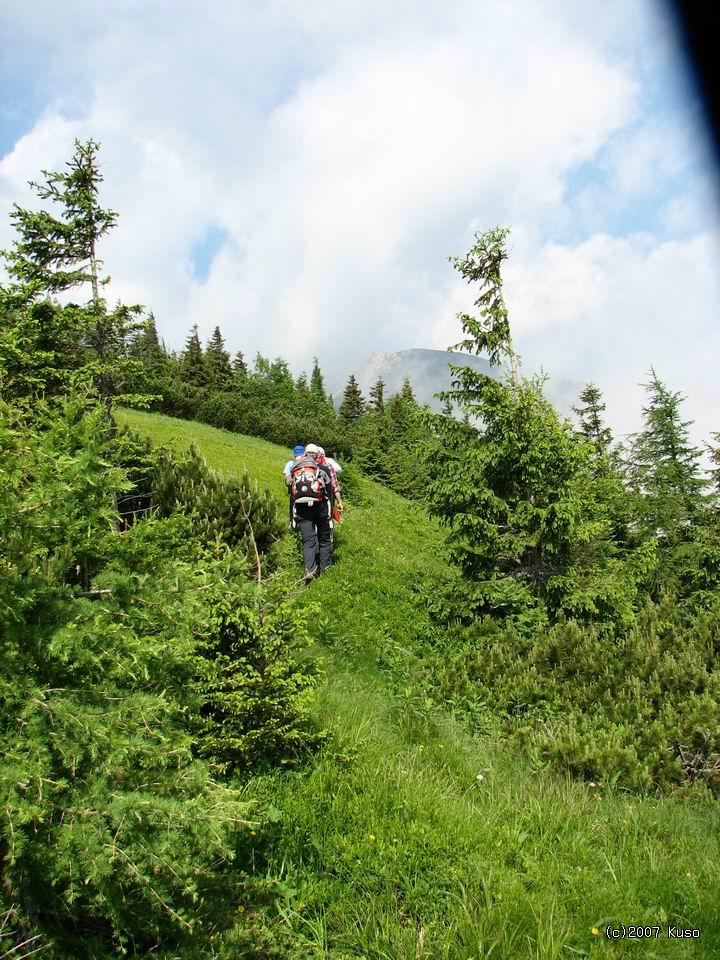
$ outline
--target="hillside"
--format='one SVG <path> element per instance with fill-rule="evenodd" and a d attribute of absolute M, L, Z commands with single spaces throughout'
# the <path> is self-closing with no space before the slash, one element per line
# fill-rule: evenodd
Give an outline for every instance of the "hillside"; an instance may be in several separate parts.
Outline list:
<path fill-rule="evenodd" d="M 295 591 L 297 604 L 314 605 L 318 656 L 323 657 L 325 673 L 315 707 L 318 722 L 330 732 L 326 746 L 304 768 L 257 777 L 245 786 L 249 796 L 272 807 L 252 852 L 252 865 L 265 885 L 265 903 L 241 888 L 228 893 L 238 898 L 239 927 L 219 937 L 206 956 L 408 960 L 465 960 L 469 958 L 650 957 L 714 957 L 720 953 L 720 907 L 716 896 L 720 817 L 715 801 L 680 792 L 661 800 L 570 781 L 531 766 L 497 740 L 472 738 L 444 707 L 420 693 L 413 676 L 420 656 L 444 643 L 428 618 L 424 593 L 448 576 L 440 532 L 421 509 L 362 477 L 355 479 L 346 516 L 337 534 L 336 566 L 308 589 Z M 119 418 L 158 441 L 182 448 L 194 441 L 212 467 L 232 475 L 246 468 L 286 506 L 281 473 L 288 451 L 265 442 L 166 417 L 126 411 Z M 606 939 L 605 927 L 644 923 L 651 943 Z M 292 585 L 301 570 L 291 538 L 283 546 L 283 579 Z M 700 940 L 668 939 L 667 926 L 699 928 Z M 266 935 L 278 949 L 241 947 L 243 931 L 258 942 Z"/>

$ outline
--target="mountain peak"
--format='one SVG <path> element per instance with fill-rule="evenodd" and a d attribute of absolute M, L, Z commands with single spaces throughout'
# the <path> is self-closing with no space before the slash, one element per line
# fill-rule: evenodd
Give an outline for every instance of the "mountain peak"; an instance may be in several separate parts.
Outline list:
<path fill-rule="evenodd" d="M 421 405 L 428 403 L 433 410 L 440 410 L 441 402 L 434 397 L 436 393 L 450 389 L 451 383 L 450 364 L 465 365 L 496 378 L 501 377 L 501 369 L 490 365 L 488 360 L 471 354 L 422 348 L 412 348 L 391 352 L 379 349 L 372 352 L 360 366 L 348 372 L 342 380 L 333 382 L 331 391 L 334 397 L 342 397 L 349 373 L 354 372 L 361 391 L 367 397 L 371 388 L 378 379 L 384 380 L 386 397 L 400 391 L 405 378 L 409 378 L 416 398 Z M 582 387 L 580 383 L 573 381 L 551 381 L 546 384 L 546 395 L 561 413 L 568 414 Z"/>

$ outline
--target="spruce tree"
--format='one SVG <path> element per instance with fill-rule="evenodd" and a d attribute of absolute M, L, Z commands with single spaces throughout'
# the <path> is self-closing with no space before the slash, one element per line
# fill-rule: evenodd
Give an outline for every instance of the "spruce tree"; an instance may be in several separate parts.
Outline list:
<path fill-rule="evenodd" d="M 632 437 L 629 470 L 631 485 L 639 496 L 638 507 L 640 521 L 648 535 L 661 537 L 668 544 L 684 538 L 688 528 L 702 508 L 705 484 L 700 469 L 701 452 L 690 440 L 689 431 L 692 421 L 681 420 L 680 406 L 685 398 L 678 392 L 671 391 L 651 367 L 649 381 L 643 385 L 649 398 L 648 405 L 643 408 L 644 429 Z"/>
<path fill-rule="evenodd" d="M 365 409 L 365 402 L 354 374 L 351 374 L 346 385 L 342 401 L 338 410 L 339 418 L 347 423 L 357 421 L 362 415 Z"/>
<path fill-rule="evenodd" d="M 400 393 L 400 399 L 406 404 L 417 408 L 417 403 L 411 384 L 409 377 L 404 377 L 403 384 Z"/>
<path fill-rule="evenodd" d="M 168 359 L 166 351 L 159 338 L 154 316 L 151 312 L 143 328 L 133 337 L 129 349 L 129 354 L 141 360 L 146 369 L 156 375 L 164 370 Z"/>
<path fill-rule="evenodd" d="M 184 382 L 197 386 L 205 386 L 208 381 L 207 369 L 199 336 L 197 324 L 194 324 L 188 336 L 180 360 L 180 372 Z"/>
<path fill-rule="evenodd" d="M 243 379 L 247 377 L 248 371 L 244 355 L 241 351 L 238 351 L 233 360 L 233 373 L 236 379 Z"/>
<path fill-rule="evenodd" d="M 372 387 L 370 391 L 371 409 L 377 414 L 383 415 L 385 406 L 384 392 L 385 390 L 385 384 L 381 377 L 379 378 Z"/>
<path fill-rule="evenodd" d="M 215 390 L 225 390 L 232 384 L 233 373 L 229 354 L 225 348 L 224 341 L 219 326 L 216 326 L 204 352 L 204 362 L 208 386 Z"/>
<path fill-rule="evenodd" d="M 603 420 L 603 414 L 606 408 L 601 392 L 595 384 L 589 382 L 580 393 L 579 400 L 582 405 L 572 407 L 573 412 L 577 415 L 579 422 L 579 432 L 585 439 L 594 444 L 597 451 L 601 456 L 607 456 L 612 442 L 612 433 Z"/>
<path fill-rule="evenodd" d="M 30 211 L 14 203 L 10 217 L 19 236 L 11 250 L 4 253 L 10 275 L 21 284 L 29 299 L 64 291 L 90 282 L 93 304 L 100 301 L 100 286 L 107 281 L 99 273 L 102 262 L 98 257 L 98 243 L 117 223 L 117 213 L 99 205 L 99 189 L 103 179 L 97 158 L 99 144 L 92 140 L 82 143 L 76 139 L 74 156 L 67 164 L 67 172 L 42 171 L 44 181 L 29 183 L 40 199 L 49 201 L 59 207 L 59 216 L 53 216 L 48 210 Z"/>
<path fill-rule="evenodd" d="M 295 399 L 295 383 L 287 362 L 279 356 L 271 362 L 269 369 L 269 375 L 272 386 L 273 394 L 273 401 L 279 405 L 287 408 L 291 406 Z"/>
<path fill-rule="evenodd" d="M 131 403 L 147 400 L 135 392 L 143 380 L 142 364 L 128 355 L 128 345 L 145 324 L 139 320 L 142 307 L 118 304 L 109 311 L 100 289 L 109 282 L 109 277 L 102 275 L 98 247 L 100 240 L 116 225 L 117 213 L 100 206 L 99 191 L 103 180 L 98 159 L 99 144 L 92 140 L 82 143 L 76 139 L 74 155 L 63 172 L 43 171 L 43 181 L 29 183 L 39 198 L 57 208 L 57 216 L 48 209 L 33 211 L 14 205 L 11 216 L 18 236 L 11 249 L 1 252 L 13 281 L 9 292 L 17 304 L 31 305 L 48 296 L 88 286 L 90 296 L 85 304 L 54 305 L 55 312 L 62 316 L 62 322 L 55 324 L 64 339 L 70 331 L 80 354 L 79 363 L 109 407 L 113 395 Z"/>
<path fill-rule="evenodd" d="M 543 395 L 542 380 L 517 379 L 517 362 L 503 299 L 500 266 L 507 256 L 504 245 L 508 230 L 497 228 L 480 237 L 466 258 L 453 260 L 466 278 L 480 283 L 482 292 L 476 303 L 481 309 L 480 320 L 460 313 L 466 340 L 459 346 L 472 353 L 486 352 L 493 364 L 508 360 L 510 381 L 507 385 L 468 366 L 451 365 L 453 387 L 440 397 L 457 405 L 464 418 L 461 422 L 443 415 L 428 417 L 434 432 L 434 444 L 427 450 L 427 467 L 431 474 L 429 506 L 448 529 L 451 551 L 466 579 L 466 606 L 456 614 L 469 617 L 496 612 L 530 628 L 559 613 L 584 618 L 600 614 L 628 616 L 635 584 L 616 562 L 618 551 L 613 539 L 612 522 L 595 496 L 589 445 L 579 443 Z"/>
<path fill-rule="evenodd" d="M 310 391 L 308 383 L 307 373 L 305 371 L 298 377 L 295 385 L 298 396 L 301 401 L 307 400 L 310 396 Z"/>
<path fill-rule="evenodd" d="M 310 390 L 314 399 L 323 403 L 328 400 L 325 388 L 323 375 L 320 368 L 318 358 L 314 356 L 313 361 L 313 367 L 310 382 Z"/>
<path fill-rule="evenodd" d="M 382 418 L 383 428 L 382 435 L 385 442 L 384 461 L 384 468 L 388 476 L 388 483 L 395 491 L 410 498 L 420 498 L 426 490 L 426 466 L 424 460 L 425 451 L 431 439 L 426 421 L 421 415 L 408 378 L 405 378 L 401 391 L 391 396 L 385 405 L 385 412 Z"/>
<path fill-rule="evenodd" d="M 509 228 L 497 226 L 482 234 L 475 234 L 475 244 L 464 257 L 450 257 L 450 261 L 467 282 L 480 284 L 480 293 L 474 304 L 479 309 L 479 318 L 462 313 L 457 316 L 467 337 L 451 349 L 479 354 L 485 352 L 492 365 L 498 365 L 504 361 L 508 363 L 511 383 L 518 378 L 518 358 L 513 346 L 507 309 L 505 305 L 502 287 L 501 266 L 508 256 L 506 244 L 510 232 Z"/>

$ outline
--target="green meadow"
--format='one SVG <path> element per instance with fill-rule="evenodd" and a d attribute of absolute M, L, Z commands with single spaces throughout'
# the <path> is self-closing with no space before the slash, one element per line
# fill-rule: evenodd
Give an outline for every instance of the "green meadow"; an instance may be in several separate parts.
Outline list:
<path fill-rule="evenodd" d="M 243 781 L 242 788 L 263 814 L 245 855 L 253 880 L 228 881 L 227 895 L 235 905 L 236 924 L 213 932 L 202 956 L 346 960 L 466 960 L 523 958 L 720 957 L 720 899 L 718 892 L 720 820 L 717 803 L 702 789 L 685 789 L 663 796 L 637 794 L 571 780 L 532 763 L 517 746 L 510 748 L 494 730 L 478 737 L 418 680 L 424 651 L 441 654 L 444 639 L 427 615 L 433 589 L 453 576 L 445 557 L 442 533 L 423 508 L 349 470 L 345 519 L 337 528 L 334 568 L 306 589 L 298 584 L 301 566 L 297 543 L 289 536 L 282 541 L 278 579 L 299 607 L 311 607 L 316 656 L 323 670 L 314 705 L 317 726 L 327 732 L 323 746 L 300 765 Z M 284 511 L 287 503 L 281 472 L 290 451 L 267 442 L 155 414 L 120 410 L 118 420 L 178 451 L 195 444 L 211 467 L 226 475 L 248 472 L 272 491 Z M 682 931 L 699 931 L 699 937 L 680 937 Z"/>

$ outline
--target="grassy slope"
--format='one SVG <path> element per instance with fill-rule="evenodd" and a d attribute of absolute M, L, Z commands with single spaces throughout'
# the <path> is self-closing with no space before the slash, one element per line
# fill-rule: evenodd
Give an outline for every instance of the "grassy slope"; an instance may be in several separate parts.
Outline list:
<path fill-rule="evenodd" d="M 415 587 L 423 578 L 444 576 L 441 537 L 422 510 L 365 480 L 339 532 L 335 568 L 299 596 L 298 603 L 321 603 L 318 630 L 325 638 L 326 677 L 318 699 L 318 714 L 334 736 L 308 769 L 257 780 L 249 789 L 270 799 L 283 818 L 258 839 L 256 868 L 274 880 L 283 919 L 300 957 L 432 958 L 599 957 L 712 957 L 720 955 L 720 909 L 716 892 L 720 818 L 715 804 L 700 797 L 651 799 L 596 790 L 534 769 L 493 742 L 472 740 L 446 715 L 422 700 L 391 664 L 401 662 L 403 647 L 432 632 Z M 287 452 L 265 442 L 167 418 L 132 412 L 122 416 L 156 440 L 184 447 L 194 440 L 213 467 L 231 473 L 246 467 L 286 504 L 281 472 Z M 600 933 L 611 917 L 625 923 L 660 924 L 659 939 L 609 942 Z M 700 927 L 701 941 L 668 940 L 667 924 Z M 300 573 L 293 543 L 287 541 L 285 561 L 288 574 Z"/>

